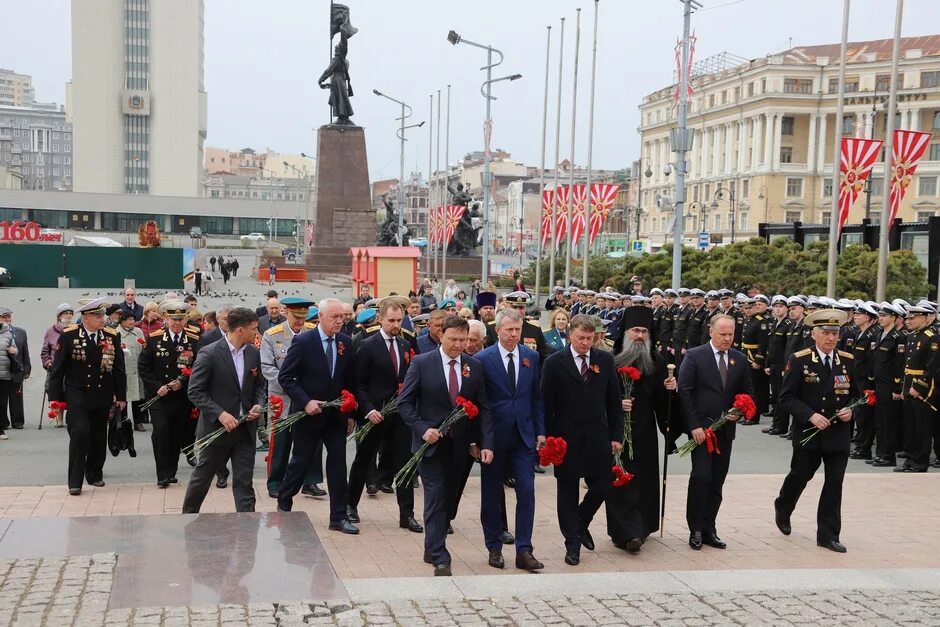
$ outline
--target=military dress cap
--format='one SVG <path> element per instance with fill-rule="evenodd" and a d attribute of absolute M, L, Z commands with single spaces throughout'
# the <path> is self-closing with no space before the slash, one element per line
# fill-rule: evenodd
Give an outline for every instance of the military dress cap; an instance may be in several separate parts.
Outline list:
<path fill-rule="evenodd" d="M 309 308 L 305 321 L 318 321 L 319 312 L 318 308 L 314 306 Z"/>
<path fill-rule="evenodd" d="M 523 291 L 516 291 L 505 295 L 505 301 L 509 303 L 514 306 L 527 305 L 530 299 L 529 294 Z"/>
<path fill-rule="evenodd" d="M 770 299 L 765 295 L 763 294 L 759 294 L 754 297 L 754 302 L 762 302 L 765 304 L 770 305 Z"/>
<path fill-rule="evenodd" d="M 458 303 L 453 299 L 444 299 L 439 303 L 437 308 L 441 310 L 451 308 L 456 308 Z"/>
<path fill-rule="evenodd" d="M 597 294 L 594 290 L 586 289 L 582 291 L 586 296 L 593 297 Z"/>
<path fill-rule="evenodd" d="M 705 293 L 706 300 L 707 299 L 712 299 L 717 300 L 719 297 L 719 292 L 715 290 L 709 290 L 709 291 Z"/>
<path fill-rule="evenodd" d="M 377 309 L 382 299 L 376 298 L 372 298 L 365 302 L 364 306 L 369 309 Z"/>
<path fill-rule="evenodd" d="M 936 309 L 931 305 L 929 301 L 921 300 L 915 305 L 910 305 L 906 308 L 907 314 L 926 314 L 931 315 L 936 313 Z"/>
<path fill-rule="evenodd" d="M 671 297 L 678 297 L 678 292 L 675 290 L 671 288 L 664 290 L 664 296 Z"/>
<path fill-rule="evenodd" d="M 787 303 L 788 307 L 797 306 L 801 307 L 806 308 L 807 304 L 806 300 L 802 296 L 796 295 L 797 296 L 792 296 L 787 299 Z"/>
<path fill-rule="evenodd" d="M 843 326 L 848 319 L 848 314 L 843 310 L 831 309 L 820 309 L 808 315 L 804 321 L 807 325 L 816 328 L 820 328 L 824 330 L 837 331 Z"/>
<path fill-rule="evenodd" d="M 120 304 L 111 304 L 105 308 L 105 314 L 108 316 L 112 315 L 112 314 L 121 310 Z M 0 315 L 3 315 L 1 311 Z"/>
<path fill-rule="evenodd" d="M 872 317 L 877 317 L 878 313 L 876 309 L 867 303 L 863 302 L 855 308 L 855 313 L 863 313 L 868 315 Z"/>
<path fill-rule="evenodd" d="M 680 288 L 676 290 L 678 296 L 685 296 L 690 295 L 690 290 L 686 288 Z"/>
<path fill-rule="evenodd" d="M 0 307 L 0 317 L 12 316 L 13 312 L 11 311 L 13 310 L 8 307 L 3 306 L 5 307 Z"/>
<path fill-rule="evenodd" d="M 420 314 L 412 318 L 412 323 L 417 327 L 423 327 L 427 325 L 430 315 L 425 313 L 426 314 Z"/>
<path fill-rule="evenodd" d="M 806 301 L 806 307 L 814 309 L 820 309 L 824 308 L 824 304 L 818 297 L 814 296 L 810 296 Z"/>
<path fill-rule="evenodd" d="M 490 307 L 495 307 L 497 302 L 497 294 L 493 292 L 481 292 L 477 294 L 476 301 L 477 308 Z M 565 291 L 566 295 L 571 293 L 569 291 Z"/>
<path fill-rule="evenodd" d="M 291 296 L 280 299 L 280 302 L 287 310 L 305 310 L 310 308 L 315 303 L 311 300 L 306 298 L 295 296 Z"/>
<path fill-rule="evenodd" d="M 657 287 L 655 287 L 650 290 L 650 295 L 660 295 L 660 296 L 664 295 L 664 294 L 663 290 Z"/>
<path fill-rule="evenodd" d="M 836 301 L 835 308 L 848 311 L 854 310 L 855 306 L 854 302 L 845 298 L 843 298 Z"/>
<path fill-rule="evenodd" d="M 905 314 L 904 309 L 891 303 L 884 301 L 879 306 L 882 314 L 886 314 L 891 315 L 898 317 L 903 317 Z"/>
<path fill-rule="evenodd" d="M 784 296 L 779 294 L 774 296 L 771 300 L 771 305 L 775 305 L 779 303 L 785 305 L 787 305 L 787 298 Z"/>
<path fill-rule="evenodd" d="M 608 300 L 620 300 L 623 298 L 622 297 L 619 293 L 615 292 L 607 292 L 606 296 Z"/>
<path fill-rule="evenodd" d="M 596 295 L 596 300 L 607 300 L 610 296 L 608 293 L 604 292 L 598 292 Z"/>
<path fill-rule="evenodd" d="M 705 297 L 706 293 L 702 290 L 698 288 L 694 288 L 690 290 L 689 291 L 690 295 L 694 297 Z"/>
<path fill-rule="evenodd" d="M 81 306 L 78 313 L 89 315 L 98 314 L 104 314 L 105 310 L 109 303 L 108 303 L 106 298 L 98 298 L 89 301 Z"/>
<path fill-rule="evenodd" d="M 380 299 L 380 305 L 387 302 L 391 302 L 397 304 L 402 310 L 406 310 L 411 304 L 410 299 L 404 296 L 400 295 L 390 295 Z"/>
<path fill-rule="evenodd" d="M 178 320 L 187 318 L 190 310 L 190 307 L 185 303 L 179 300 L 169 300 L 162 302 L 159 308 L 160 315 Z"/>
<path fill-rule="evenodd" d="M 738 302 L 745 302 L 749 300 L 750 300 L 749 296 L 743 293 L 738 292 L 735 296 L 735 300 Z"/>
<path fill-rule="evenodd" d="M 57 317 L 63 313 L 67 311 L 74 312 L 73 308 L 70 304 L 66 303 L 61 303 L 56 309 L 56 315 Z"/>
<path fill-rule="evenodd" d="M 921 299 L 915 306 L 928 308 L 936 312 L 937 310 L 937 304 L 931 301 L 925 299 Z"/>
<path fill-rule="evenodd" d="M 556 293 L 563 292 L 565 291 L 563 287 L 561 286 L 557 286 L 557 285 L 553 287 L 553 292 Z"/>
<path fill-rule="evenodd" d="M 909 303 L 903 299 L 894 299 L 891 304 L 905 311 L 909 306 L 910 308 L 910 303 Z"/>
<path fill-rule="evenodd" d="M 607 319 L 602 319 L 596 316 L 591 316 L 594 321 L 595 329 L 596 333 L 604 332 L 607 325 L 611 324 L 612 321 Z"/>
<path fill-rule="evenodd" d="M 819 296 L 818 299 L 823 308 L 837 308 L 837 301 L 828 297 L 824 296 Z M 854 303 L 857 307 L 858 302 Z"/>
<path fill-rule="evenodd" d="M 635 305 L 645 303 L 648 299 L 642 295 L 634 295 L 629 297 L 631 303 Z"/>
<path fill-rule="evenodd" d="M 729 298 L 734 298 L 734 293 L 730 289 L 724 288 L 718 291 L 718 295 L 720 299 Z"/>
<path fill-rule="evenodd" d="M 355 320 L 359 325 L 364 325 L 375 319 L 377 317 L 377 313 L 375 309 L 365 308 L 357 315 Z"/>

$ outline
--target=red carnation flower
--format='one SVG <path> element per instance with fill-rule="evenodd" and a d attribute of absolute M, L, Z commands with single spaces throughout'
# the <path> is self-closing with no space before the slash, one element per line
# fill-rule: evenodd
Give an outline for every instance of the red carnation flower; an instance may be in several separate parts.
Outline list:
<path fill-rule="evenodd" d="M 746 419 L 750 420 L 755 416 L 757 409 L 753 400 L 748 394 L 739 394 L 735 396 L 732 408 L 738 410 Z"/>
<path fill-rule="evenodd" d="M 184 368 L 181 368 L 181 375 L 185 377 L 189 377 L 193 374 L 191 368 L 186 367 L 182 367 Z"/>
<path fill-rule="evenodd" d="M 341 390 L 341 403 L 339 408 L 341 413 L 353 413 L 358 407 L 358 403 L 354 395 L 347 390 Z"/>
<path fill-rule="evenodd" d="M 200 415 L 200 410 L 197 408 L 193 408 L 191 411 L 190 416 L 191 420 L 198 420 L 198 419 Z"/>
<path fill-rule="evenodd" d="M 617 370 L 620 374 L 629 378 L 630 380 L 635 381 L 639 380 L 641 377 L 641 372 L 637 368 L 630 366 L 620 366 Z"/>
<path fill-rule="evenodd" d="M 547 437 L 545 446 L 538 451 L 540 466 L 547 466 L 552 465 L 557 466 L 563 463 L 567 450 L 567 443 L 562 437 Z"/>
<path fill-rule="evenodd" d="M 620 465 L 612 465 L 612 473 L 614 477 L 612 483 L 613 487 L 622 487 L 628 484 L 633 480 L 634 476 L 633 474 L 628 472 Z"/>
<path fill-rule="evenodd" d="M 870 406 L 874 406 L 877 401 L 876 395 L 874 390 L 864 390 L 865 403 Z"/>
<path fill-rule="evenodd" d="M 458 396 L 456 400 L 456 404 L 462 408 L 467 415 L 468 419 L 472 419 L 478 416 L 479 410 L 477 406 L 472 402 L 468 400 L 461 396 Z"/>
<path fill-rule="evenodd" d="M 58 414 L 57 411 L 53 410 L 50 410 L 47 415 L 50 419 L 54 419 L 57 418 Z"/>
<path fill-rule="evenodd" d="M 142 345 L 146 345 L 146 340 L 143 338 L 139 338 L 138 337 L 137 342 Z"/>
<path fill-rule="evenodd" d="M 268 404 L 270 413 L 272 418 L 279 418 L 283 411 L 283 399 L 276 395 L 271 395 L 268 400 Z"/>

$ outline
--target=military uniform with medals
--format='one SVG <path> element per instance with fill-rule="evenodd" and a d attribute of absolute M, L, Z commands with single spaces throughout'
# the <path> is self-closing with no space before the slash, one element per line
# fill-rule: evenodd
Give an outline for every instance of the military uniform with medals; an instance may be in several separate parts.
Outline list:
<path fill-rule="evenodd" d="M 930 325 L 915 332 L 911 332 L 908 336 L 905 348 L 905 363 L 903 383 L 904 405 L 904 429 L 905 449 L 907 456 L 903 465 L 894 470 L 900 472 L 927 472 L 931 450 L 931 442 L 934 436 L 934 424 L 938 419 L 938 396 L 938 383 L 940 383 L 940 337 Z M 935 314 L 932 308 L 921 303 L 916 306 L 907 308 L 908 317 L 914 314 Z M 911 394 L 912 389 L 918 396 Z"/>

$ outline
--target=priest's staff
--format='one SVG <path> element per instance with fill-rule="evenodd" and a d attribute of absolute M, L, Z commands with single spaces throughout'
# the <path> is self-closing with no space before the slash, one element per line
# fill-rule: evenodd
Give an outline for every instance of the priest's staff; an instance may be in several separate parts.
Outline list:
<path fill-rule="evenodd" d="M 47 396 L 47 391 L 44 391 L 40 408 L 41 411 L 39 424 L 38 426 L 38 430 L 42 430 L 43 424 L 43 419 L 45 415 L 46 400 Z"/>
<path fill-rule="evenodd" d="M 673 395 L 670 391 L 667 402 L 667 417 L 665 439 L 662 481 L 662 488 L 660 526 L 660 536 L 662 539 L 664 532 L 664 523 L 666 500 L 667 474 L 668 466 L 668 461 L 670 452 L 668 448 L 670 440 L 670 432 L 672 417 L 672 403 Z M 667 367 L 669 378 L 673 378 L 676 366 L 668 363 Z"/>

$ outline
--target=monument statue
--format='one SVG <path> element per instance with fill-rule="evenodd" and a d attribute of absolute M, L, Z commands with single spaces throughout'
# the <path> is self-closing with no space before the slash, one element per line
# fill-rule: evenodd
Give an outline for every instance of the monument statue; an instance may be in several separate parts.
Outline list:
<path fill-rule="evenodd" d="M 409 246 L 409 229 L 403 225 L 399 233 L 398 213 L 386 193 L 383 197 L 383 203 L 386 209 L 386 221 L 377 227 L 377 245 L 382 246 Z"/>
<path fill-rule="evenodd" d="M 479 222 L 479 204 L 475 202 L 471 209 L 465 210 L 455 229 L 453 238 L 447 249 L 448 256 L 467 257 L 477 256 L 476 249 L 478 245 L 480 226 L 475 226 L 475 220 Z M 469 188 L 465 189 L 462 183 L 458 183 L 455 188 L 448 184 L 448 190 L 452 195 L 451 204 L 466 207 L 472 202 L 472 196 L 469 192 Z"/>
<path fill-rule="evenodd" d="M 334 124 L 345 126 L 355 126 L 350 119 L 353 114 L 350 98 L 354 95 L 349 74 L 348 49 L 348 40 L 359 31 L 351 25 L 349 18 L 349 7 L 339 4 L 332 4 L 331 21 L 331 42 L 336 34 L 340 34 L 340 41 L 334 48 L 334 55 L 328 67 L 319 78 L 318 83 L 321 89 L 330 89 L 329 103 L 335 118 Z"/>

